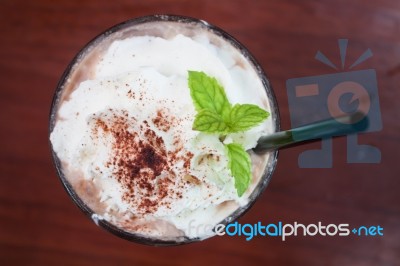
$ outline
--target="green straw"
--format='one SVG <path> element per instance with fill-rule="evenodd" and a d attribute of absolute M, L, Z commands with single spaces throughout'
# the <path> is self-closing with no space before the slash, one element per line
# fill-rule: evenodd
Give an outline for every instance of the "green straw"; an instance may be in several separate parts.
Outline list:
<path fill-rule="evenodd" d="M 363 114 L 358 112 L 353 114 L 322 121 L 310 124 L 285 131 L 277 132 L 260 138 L 257 145 L 253 150 L 257 152 L 261 152 L 269 150 L 273 150 L 296 144 L 308 141 L 317 140 L 336 136 L 340 136 L 363 132 L 367 129 L 369 123 L 367 117 Z"/>

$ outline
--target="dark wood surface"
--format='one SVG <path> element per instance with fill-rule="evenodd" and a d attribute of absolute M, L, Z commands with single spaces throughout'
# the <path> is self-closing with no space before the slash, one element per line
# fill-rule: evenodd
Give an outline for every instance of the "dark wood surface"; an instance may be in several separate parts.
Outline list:
<path fill-rule="evenodd" d="M 399 0 L 365 1 L 243 1 L 191 1 L 187 0 L 105 1 L 43 1 L 1 0 L 0 5 L 0 235 L 0 265 L 400 265 L 400 172 L 399 153 L 400 107 L 400 4 Z M 238 237 L 217 237 L 201 242 L 179 247 L 158 248 L 140 245 L 120 239 L 94 225 L 72 202 L 63 189 L 53 167 L 48 144 L 48 114 L 53 93 L 59 78 L 71 59 L 83 45 L 106 28 L 128 19 L 153 13 L 171 13 L 201 18 L 224 29 L 248 47 L 264 68 L 272 82 L 280 108 L 283 128 L 289 128 L 290 124 L 285 81 L 290 78 L 335 73 L 335 71 L 314 59 L 316 51 L 321 50 L 336 64 L 341 64 L 336 39 L 349 38 L 347 59 L 353 61 L 369 47 L 375 55 L 355 69 L 376 69 L 383 124 L 383 131 L 363 135 L 360 139 L 364 144 L 376 145 L 382 152 L 381 164 L 346 164 L 346 142 L 343 137 L 333 141 L 333 169 L 300 169 L 297 164 L 298 154 L 305 150 L 318 147 L 319 142 L 281 151 L 277 168 L 270 184 L 262 196 L 240 222 L 268 222 L 347 223 L 354 226 L 379 225 L 384 228 L 384 237 L 303 237 L 292 237 L 284 242 L 274 237 L 257 237 L 248 242 Z"/>

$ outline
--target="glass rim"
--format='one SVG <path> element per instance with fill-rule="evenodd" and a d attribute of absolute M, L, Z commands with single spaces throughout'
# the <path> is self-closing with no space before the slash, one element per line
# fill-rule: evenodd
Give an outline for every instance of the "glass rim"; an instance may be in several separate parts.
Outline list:
<path fill-rule="evenodd" d="M 63 73 L 58 83 L 52 100 L 49 118 L 49 144 L 55 169 L 60 180 L 64 188 L 72 200 L 84 214 L 99 226 L 113 234 L 119 237 L 134 242 L 154 246 L 168 246 L 181 245 L 200 241 L 211 237 L 201 238 L 192 238 L 184 237 L 182 241 L 160 239 L 136 233 L 126 231 L 111 223 L 103 219 L 94 221 L 93 216 L 97 214 L 81 199 L 67 179 L 63 171 L 61 162 L 54 150 L 50 139 L 50 135 L 54 128 L 60 100 L 63 92 L 65 82 L 73 71 L 74 67 L 89 49 L 108 37 L 112 34 L 124 29 L 151 22 L 175 22 L 183 24 L 194 24 L 207 30 L 230 44 L 242 54 L 255 70 L 267 94 L 273 122 L 275 132 L 280 130 L 280 116 L 276 97 L 268 78 L 260 65 L 246 47 L 229 34 L 220 28 L 200 19 L 178 15 L 148 15 L 127 20 L 111 27 L 99 34 L 84 46 L 80 50 L 71 61 Z M 267 165 L 259 181 L 252 192 L 249 196 L 247 204 L 238 208 L 218 224 L 228 224 L 236 220 L 245 214 L 252 206 L 266 188 L 271 178 L 276 167 L 278 155 L 278 149 L 270 152 Z"/>

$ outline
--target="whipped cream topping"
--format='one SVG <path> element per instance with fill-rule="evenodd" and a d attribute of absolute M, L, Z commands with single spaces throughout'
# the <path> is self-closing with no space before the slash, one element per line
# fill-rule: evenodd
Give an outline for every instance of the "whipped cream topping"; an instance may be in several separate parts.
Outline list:
<path fill-rule="evenodd" d="M 252 103 L 269 110 L 268 99 L 256 72 L 242 55 L 227 43 L 212 44 L 207 34 L 203 33 L 190 38 L 179 34 L 171 38 L 163 38 L 151 36 L 138 36 L 114 41 L 96 63 L 93 76 L 89 79 L 79 83 L 71 93 L 61 104 L 57 114 L 58 118 L 50 137 L 53 149 L 69 173 L 78 173 L 66 179 L 80 179 L 96 188 L 98 200 L 105 208 L 97 210 L 96 220 L 105 219 L 127 230 L 152 237 L 167 237 L 185 236 L 191 238 L 202 238 L 210 236 L 192 228 L 202 224 L 216 225 L 239 207 L 247 204 L 249 196 L 262 175 L 267 160 L 265 155 L 262 160 L 252 153 L 253 166 L 253 180 L 249 190 L 239 198 L 227 165 L 228 161 L 224 146 L 217 134 L 206 134 L 192 130 L 193 121 L 196 114 L 188 86 L 188 70 L 202 71 L 215 78 L 222 84 L 231 103 Z M 268 119 L 260 125 L 246 132 L 227 135 L 226 142 L 239 142 L 247 149 L 254 148 L 259 137 L 273 131 L 272 120 Z"/>

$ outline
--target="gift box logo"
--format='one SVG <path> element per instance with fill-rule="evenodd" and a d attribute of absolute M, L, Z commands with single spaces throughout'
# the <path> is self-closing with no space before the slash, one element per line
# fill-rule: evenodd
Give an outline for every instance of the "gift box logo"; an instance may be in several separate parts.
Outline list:
<path fill-rule="evenodd" d="M 347 71 L 337 73 L 315 76 L 290 79 L 286 82 L 291 122 L 292 127 L 297 127 L 316 122 L 358 112 L 366 115 L 353 123 L 361 123 L 362 119 L 368 119 L 368 129 L 364 132 L 373 132 L 380 131 L 382 127 L 381 115 L 380 111 L 376 73 L 374 69 L 370 69 L 354 71 L 350 70 L 372 56 L 372 52 L 369 48 L 349 67 Z M 322 140 L 322 147 L 318 150 L 309 150 L 300 154 L 298 160 L 298 164 L 300 168 L 331 168 L 333 163 L 332 152 L 332 138 Z M 347 163 L 379 163 L 381 160 L 381 154 L 379 149 L 370 145 L 365 145 L 358 144 L 357 134 L 347 135 Z M 345 61 L 348 39 L 340 39 L 338 42 L 340 51 L 341 61 L 341 69 L 345 70 Z M 328 58 L 318 51 L 315 58 L 320 61 L 338 71 L 338 68 Z M 295 139 L 297 135 L 292 135 Z"/>

